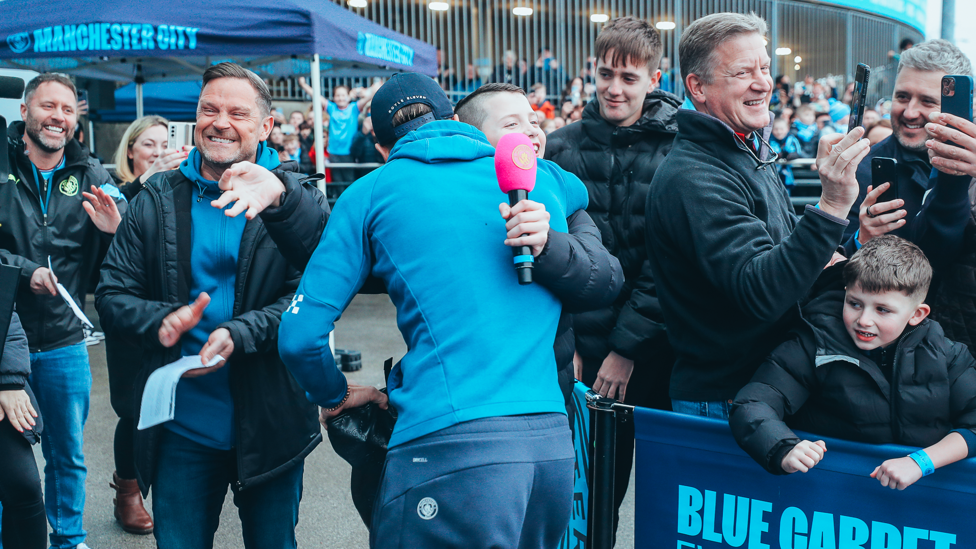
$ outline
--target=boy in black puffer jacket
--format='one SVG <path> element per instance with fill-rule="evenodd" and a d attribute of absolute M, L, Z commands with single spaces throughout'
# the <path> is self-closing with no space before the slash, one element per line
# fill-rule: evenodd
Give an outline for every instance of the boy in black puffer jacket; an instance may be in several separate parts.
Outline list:
<path fill-rule="evenodd" d="M 903 489 L 938 468 L 976 454 L 976 362 L 963 345 L 948 340 L 937 322 L 926 319 L 930 309 L 923 302 L 932 278 L 932 269 L 918 246 L 890 234 L 870 241 L 848 263 L 828 268 L 818 282 L 812 298 L 802 309 L 804 325 L 792 332 L 792 337 L 773 352 L 737 396 L 729 420 L 734 435 L 741 448 L 773 474 L 805 473 L 823 458 L 826 447 L 823 441 L 799 440 L 790 427 L 826 436 L 877 444 L 895 443 L 925 448 L 909 456 L 885 461 L 870 475 L 886 487 Z"/>

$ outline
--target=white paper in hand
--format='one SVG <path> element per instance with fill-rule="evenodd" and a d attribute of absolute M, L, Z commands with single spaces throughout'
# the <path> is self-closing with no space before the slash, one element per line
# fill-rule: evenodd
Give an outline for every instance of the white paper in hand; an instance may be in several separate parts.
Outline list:
<path fill-rule="evenodd" d="M 61 297 L 68 305 L 74 314 L 83 324 L 86 328 L 91 329 L 95 328 L 93 324 L 78 306 L 66 289 L 60 282 L 55 282 L 56 286 Z M 52 282 L 54 279 L 54 275 L 50 255 L 48 258 L 49 267 L 49 271 L 52 275 Z"/>
<path fill-rule="evenodd" d="M 212 366 L 226 359 L 218 355 L 205 365 L 201 363 L 201 359 L 199 355 L 183 357 L 177 361 L 154 371 L 149 377 L 144 389 L 139 418 L 138 429 L 143 430 L 174 419 L 175 415 L 175 403 L 177 386 L 183 374 L 192 369 Z"/>

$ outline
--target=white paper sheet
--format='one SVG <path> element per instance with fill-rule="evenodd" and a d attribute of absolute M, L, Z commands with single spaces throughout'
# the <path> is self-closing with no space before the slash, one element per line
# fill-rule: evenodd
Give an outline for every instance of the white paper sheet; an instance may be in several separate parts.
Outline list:
<path fill-rule="evenodd" d="M 93 329 L 94 325 L 85 314 L 78 306 L 69 293 L 61 283 L 55 282 L 59 294 L 68 305 L 74 314 L 83 324 L 87 329 Z M 52 275 L 52 282 L 54 282 L 54 275 L 50 255 L 48 258 L 49 267 L 49 271 Z"/>
<path fill-rule="evenodd" d="M 174 419 L 175 415 L 175 403 L 177 386 L 183 374 L 192 369 L 207 367 L 215 365 L 225 359 L 218 355 L 205 365 L 201 363 L 201 359 L 199 355 L 183 357 L 177 361 L 156 370 L 150 375 L 145 386 L 141 405 L 138 429 L 143 430 Z"/>

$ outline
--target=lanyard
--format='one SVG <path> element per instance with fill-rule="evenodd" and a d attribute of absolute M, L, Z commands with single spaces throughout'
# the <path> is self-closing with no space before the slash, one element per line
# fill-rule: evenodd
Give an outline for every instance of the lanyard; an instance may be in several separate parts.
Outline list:
<path fill-rule="evenodd" d="M 46 199 L 43 196 L 40 183 L 41 179 L 42 179 L 38 170 L 35 165 L 31 162 L 33 173 L 38 190 L 38 197 L 44 219 L 44 225 L 47 226 L 47 213 L 52 191 L 51 179 L 53 179 L 53 171 L 48 179 L 45 180 L 47 188 Z"/>

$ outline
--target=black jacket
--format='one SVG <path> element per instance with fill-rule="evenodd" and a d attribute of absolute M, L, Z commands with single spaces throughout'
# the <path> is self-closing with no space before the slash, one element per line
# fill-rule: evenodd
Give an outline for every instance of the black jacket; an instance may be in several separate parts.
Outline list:
<path fill-rule="evenodd" d="M 949 338 L 966 345 L 971 353 L 976 358 L 976 180 L 967 177 L 961 179 L 940 175 L 918 215 L 909 224 L 909 232 L 912 241 L 918 244 L 932 264 L 934 275 L 927 302 L 932 308 L 931 318 L 938 321 Z"/>
<path fill-rule="evenodd" d="M 34 410 L 38 412 L 34 427 L 23 432 L 23 436 L 32 444 L 38 442 L 43 429 L 43 421 L 37 401 L 28 383 L 28 379 L 31 372 L 27 338 L 17 313 L 13 312 L 0 359 L 0 391 L 17 390 L 26 390 Z M 6 417 L 0 421 L 9 421 Z"/>
<path fill-rule="evenodd" d="M 927 319 L 913 329 L 909 326 L 899 341 L 882 351 L 895 354 L 881 359 L 879 351 L 871 354 L 893 366 L 888 379 L 877 362 L 858 349 L 847 332 L 842 317 L 845 292 L 841 272 L 843 265 L 837 265 L 824 272 L 824 290 L 802 308 L 803 321 L 765 361 L 748 384 L 737 394 L 730 418 L 730 426 L 739 445 L 761 465 L 774 474 L 783 474 L 781 460 L 800 440 L 789 427 L 819 435 L 875 444 L 895 443 L 925 448 L 939 441 L 955 428 L 976 429 L 976 363 L 964 345 L 947 340 L 938 323 Z"/>
<path fill-rule="evenodd" d="M 218 326 L 230 330 L 235 352 L 228 358 L 231 392 L 235 405 L 237 468 L 237 487 L 241 489 L 269 480 L 298 463 L 321 441 L 317 412 L 279 358 L 277 348 L 278 324 L 300 280 L 300 272 L 290 266 L 278 251 L 260 219 L 247 222 L 242 238 L 237 268 L 233 319 Z M 104 262 L 96 295 L 96 306 L 107 335 L 136 339 L 145 351 L 135 386 L 137 407 L 149 373 L 180 358 L 180 346 L 162 348 L 157 332 L 164 317 L 190 301 L 191 274 L 190 270 L 193 185 L 179 170 L 154 175 L 130 206 Z M 159 426 L 136 434 L 136 466 L 141 487 L 147 492 L 154 476 Z M 280 177 L 297 180 L 297 174 L 276 172 Z"/>
<path fill-rule="evenodd" d="M 546 287 L 562 301 L 563 309 L 558 325 L 554 343 L 554 349 L 560 387 L 568 404 L 574 382 L 573 369 L 574 340 L 571 314 L 605 306 L 613 301 L 623 284 L 623 277 L 619 261 L 608 253 L 600 241 L 600 234 L 585 211 L 579 210 L 567 218 L 568 233 L 550 231 L 547 243 L 534 264 L 534 281 Z M 304 269 L 319 242 L 329 214 L 314 198 L 321 193 L 314 189 L 301 187 L 293 181 L 285 179 L 286 197 L 280 207 L 266 209 L 261 215 L 268 232 L 277 244 L 281 253 L 297 268 Z M 360 291 L 364 293 L 382 292 L 382 282 L 371 277 Z"/>
<path fill-rule="evenodd" d="M 741 142 L 729 127 L 714 117 L 695 111 L 683 110 L 678 113 L 679 132 L 671 152 L 655 174 L 648 197 L 647 214 L 648 253 L 670 339 L 677 357 L 669 393 L 673 399 L 696 401 L 730 400 L 750 379 L 755 370 L 781 336 L 787 314 L 806 295 L 839 244 L 847 222 L 808 206 L 805 215 L 798 220 L 774 166 L 759 161 L 776 157 L 764 144 L 757 153 Z M 761 131 L 768 139 L 772 125 Z"/>
<path fill-rule="evenodd" d="M 850 239 L 859 228 L 859 216 L 860 206 L 866 195 L 868 186 L 873 184 L 871 163 L 873 158 L 878 157 L 894 158 L 897 162 L 898 182 L 898 197 L 905 201 L 903 208 L 907 213 L 906 220 L 912 220 L 921 208 L 924 194 L 929 187 L 932 168 L 926 152 L 915 152 L 907 150 L 899 144 L 895 136 L 891 136 L 873 146 L 866 157 L 859 164 L 855 175 L 860 186 L 859 194 L 848 215 L 849 224 L 845 231 L 845 240 Z M 907 239 L 909 233 L 907 225 L 890 233 Z M 852 243 L 846 247 L 853 252 Z"/>
<path fill-rule="evenodd" d="M 620 127 L 609 123 L 601 116 L 598 101 L 592 101 L 585 107 L 581 122 L 564 127 L 549 136 L 545 156 L 580 178 L 587 187 L 589 198 L 587 212 L 599 229 L 605 248 L 621 262 L 625 279 L 624 286 L 612 306 L 574 316 L 577 350 L 582 356 L 602 361 L 612 350 L 628 359 L 648 359 L 668 343 L 653 278 L 647 259 L 645 240 L 645 207 L 648 190 L 654 174 L 670 150 L 677 130 L 676 114 L 681 101 L 667 92 L 655 91 L 646 97 L 641 118 L 632 126 Z"/>
<path fill-rule="evenodd" d="M 357 131 L 353 139 L 350 151 L 353 161 L 357 163 L 383 163 L 384 160 L 375 147 L 376 143 L 375 139 L 371 133 L 364 134 L 362 131 Z M 356 178 L 364 176 L 376 168 L 361 168 L 356 170 Z"/>
<path fill-rule="evenodd" d="M 16 122 L 10 126 L 8 133 L 8 148 L 11 172 L 9 179 L 0 183 L 0 255 L 7 264 L 21 267 L 22 271 L 17 301 L 18 309 L 32 352 L 52 350 L 83 341 L 83 326 L 60 296 L 36 295 L 31 291 L 29 282 L 35 270 L 47 266 L 49 255 L 55 274 L 79 306 L 84 306 L 88 283 L 97 269 L 112 237 L 99 231 L 84 210 L 82 192 L 88 192 L 93 184 L 97 187 L 112 183 L 112 179 L 99 162 L 74 140 L 69 140 L 65 147 L 65 166 L 51 175 L 52 186 L 46 222 L 42 211 L 32 166 L 24 152 L 24 122 Z M 120 198 L 116 203 L 124 215 L 125 204 Z"/>

